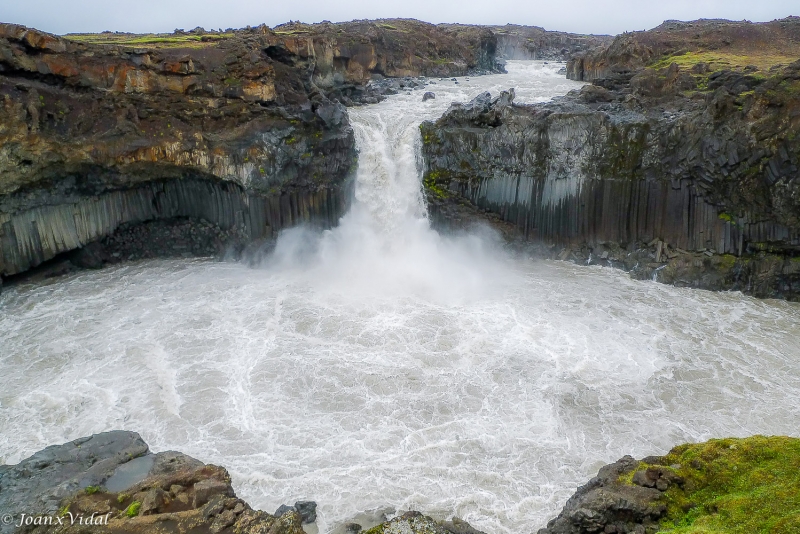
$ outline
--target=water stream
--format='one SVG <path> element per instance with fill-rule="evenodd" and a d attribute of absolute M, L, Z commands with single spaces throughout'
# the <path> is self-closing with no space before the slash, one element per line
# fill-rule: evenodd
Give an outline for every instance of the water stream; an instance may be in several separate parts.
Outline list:
<path fill-rule="evenodd" d="M 613 269 L 518 259 L 506 255 L 488 234 L 442 237 L 429 228 L 420 191 L 416 145 L 420 120 L 438 117 L 453 100 L 465 101 L 481 91 L 517 87 L 517 101 L 545 100 L 576 86 L 555 73 L 559 66 L 533 62 L 509 62 L 510 75 L 441 81 L 431 87 L 437 98 L 422 104 L 420 92 L 398 95 L 382 103 L 349 110 L 361 152 L 355 204 L 337 228 L 322 233 L 300 228 L 284 233 L 273 256 L 257 268 L 207 260 L 149 261 L 82 273 L 48 283 L 11 287 L 0 298 L 0 462 L 15 463 L 45 446 L 116 428 L 135 430 L 157 451 L 173 449 L 229 468 L 238 496 L 267 511 L 304 498 L 319 502 L 319 528 L 325 533 L 358 513 L 378 508 L 413 509 L 444 518 L 457 514 L 488 533 L 534 532 L 557 513 L 567 498 L 602 465 L 629 453 L 638 457 L 665 452 L 677 443 L 758 433 L 800 435 L 800 305 L 758 300 L 735 293 L 710 293 L 633 280 Z"/>

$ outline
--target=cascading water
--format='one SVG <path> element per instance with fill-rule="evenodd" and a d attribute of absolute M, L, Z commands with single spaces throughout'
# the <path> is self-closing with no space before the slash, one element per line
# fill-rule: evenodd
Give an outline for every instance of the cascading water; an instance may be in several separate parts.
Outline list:
<path fill-rule="evenodd" d="M 421 92 L 396 96 L 378 105 L 350 109 L 360 149 L 356 204 L 336 229 L 319 234 L 299 228 L 285 233 L 263 268 L 201 260 L 144 262 L 83 273 L 45 285 L 15 286 L 0 296 L 0 462 L 13 463 L 48 445 L 115 428 L 137 430 L 154 450 L 175 449 L 230 469 L 238 495 L 266 511 L 302 498 L 319 501 L 319 528 L 325 533 L 360 512 L 377 508 L 414 509 L 440 517 L 456 514 L 489 533 L 532 532 L 556 514 L 568 496 L 603 464 L 629 453 L 638 457 L 664 452 L 677 443 L 734 435 L 799 433 L 800 349 L 797 343 L 798 304 L 750 299 L 737 293 L 709 293 L 632 280 L 619 270 L 507 258 L 490 240 L 472 236 L 445 239 L 429 229 L 421 198 L 414 145 L 420 120 L 439 116 L 453 99 L 465 101 L 481 91 L 516 87 L 518 101 L 544 100 L 575 86 L 555 74 L 556 65 L 510 62 L 510 74 L 435 84 L 436 100 L 420 103 Z"/>

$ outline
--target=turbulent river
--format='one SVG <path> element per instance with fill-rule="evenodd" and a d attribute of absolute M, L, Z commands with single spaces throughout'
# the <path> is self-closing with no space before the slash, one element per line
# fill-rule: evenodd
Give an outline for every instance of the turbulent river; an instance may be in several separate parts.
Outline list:
<path fill-rule="evenodd" d="M 267 511 L 302 498 L 319 501 L 319 529 L 325 533 L 360 512 L 382 508 L 415 509 L 441 518 L 456 515 L 489 533 L 533 532 L 557 513 L 569 495 L 606 463 L 628 454 L 640 457 L 665 452 L 675 444 L 714 437 L 800 433 L 800 305 L 758 300 L 735 293 L 711 293 L 631 280 L 619 270 L 511 258 L 487 236 L 442 237 L 430 229 L 420 191 L 417 155 L 418 123 L 441 115 L 452 101 L 466 101 L 481 91 L 517 87 L 517 102 L 543 101 L 577 86 L 556 73 L 559 65 L 511 61 L 508 75 L 436 82 L 436 99 L 423 103 L 419 92 L 397 95 L 380 104 L 349 109 L 360 151 L 355 204 L 336 229 L 324 232 L 298 229 L 283 233 L 274 254 L 257 267 L 207 260 L 151 261 L 86 272 L 44 284 L 11 286 L 0 297 L 0 463 L 15 463 L 45 446 L 112 429 L 137 430 L 155 451 L 174 449 L 230 469 L 238 496 Z"/>

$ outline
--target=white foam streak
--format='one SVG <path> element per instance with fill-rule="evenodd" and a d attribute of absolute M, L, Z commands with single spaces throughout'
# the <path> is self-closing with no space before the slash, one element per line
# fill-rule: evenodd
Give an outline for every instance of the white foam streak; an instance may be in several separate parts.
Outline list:
<path fill-rule="evenodd" d="M 556 514 L 568 496 L 603 464 L 627 454 L 642 456 L 664 452 L 677 443 L 731 435 L 798 434 L 800 383 L 800 347 L 797 342 L 800 305 L 756 300 L 734 293 L 709 293 L 632 280 L 617 270 L 508 259 L 489 240 L 471 236 L 447 240 L 429 229 L 421 202 L 413 144 L 417 122 L 483 90 L 514 86 L 523 99 L 540 99 L 567 89 L 552 65 L 512 63 L 512 75 L 433 85 L 437 100 L 421 103 L 419 91 L 352 112 L 361 151 L 356 204 L 336 229 L 321 234 L 298 228 L 283 234 L 275 254 L 260 268 L 207 261 L 154 261 L 83 273 L 45 285 L 10 288 L 0 298 L 0 460 L 11 464 L 46 446 L 117 427 L 138 431 L 154 450 L 175 449 L 230 469 L 237 493 L 255 507 L 272 511 L 280 504 L 308 498 L 319 501 L 319 524 L 323 533 L 360 512 L 389 506 L 442 516 L 459 515 L 489 533 L 533 532 Z"/>

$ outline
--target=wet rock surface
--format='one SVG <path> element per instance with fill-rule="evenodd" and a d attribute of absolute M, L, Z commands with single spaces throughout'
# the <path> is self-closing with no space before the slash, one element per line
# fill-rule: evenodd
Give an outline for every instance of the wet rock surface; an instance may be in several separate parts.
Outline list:
<path fill-rule="evenodd" d="M 425 193 L 435 221 L 442 226 L 457 227 L 466 225 L 473 216 L 487 213 L 517 229 L 519 239 L 551 258 L 618 266 L 633 272 L 634 276 L 705 289 L 737 289 L 761 297 L 800 299 L 800 167 L 799 122 L 800 61 L 763 71 L 719 67 L 712 73 L 675 64 L 604 78 L 547 104 L 516 105 L 511 91 L 495 97 L 481 95 L 468 104 L 453 106 L 442 119 L 422 124 Z"/>
<path fill-rule="evenodd" d="M 666 514 L 666 505 L 660 501 L 663 492 L 653 486 L 620 483 L 620 477 L 625 473 L 636 469 L 640 463 L 627 455 L 617 462 L 603 467 L 596 476 L 583 486 L 579 487 L 574 495 L 567 502 L 559 516 L 548 523 L 547 527 L 539 530 L 537 534 L 582 534 L 591 532 L 651 534 L 659 530 L 659 520 Z"/>
<path fill-rule="evenodd" d="M 49 447 L 16 465 L 0 467 L 0 509 L 17 519 L 11 524 L 0 526 L 0 532 L 71 533 L 85 532 L 176 533 L 217 533 L 221 532 L 303 534 L 301 513 L 292 509 L 278 516 L 255 510 L 234 495 L 229 474 L 224 468 L 206 464 L 177 452 L 150 453 L 148 447 L 135 432 L 113 431 L 79 439 L 63 445 Z M 305 502 L 297 503 L 308 521 L 312 506 Z M 34 520 L 24 525 L 23 513 Z M 147 468 L 130 467 L 135 462 Z"/>

